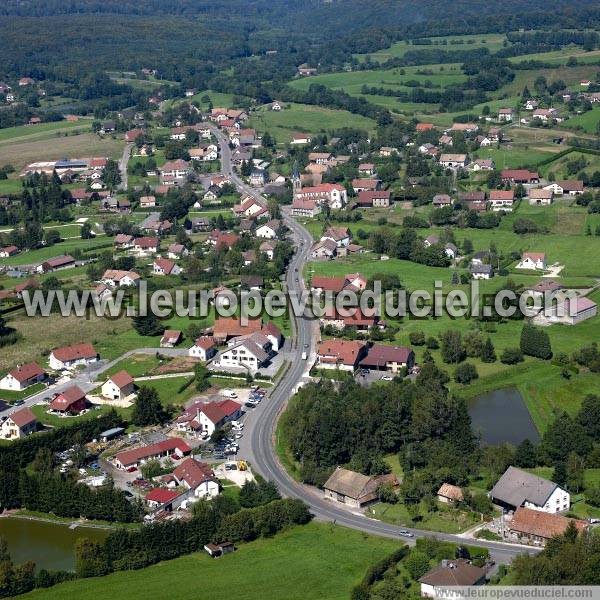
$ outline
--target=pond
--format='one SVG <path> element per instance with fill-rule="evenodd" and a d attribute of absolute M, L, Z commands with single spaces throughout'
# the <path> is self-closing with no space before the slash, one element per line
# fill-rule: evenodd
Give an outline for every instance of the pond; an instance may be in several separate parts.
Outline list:
<path fill-rule="evenodd" d="M 85 527 L 78 527 L 72 530 L 67 525 L 10 517 L 0 518 L 0 535 L 6 539 L 13 562 L 17 564 L 30 560 L 36 563 L 37 569 L 43 568 L 51 570 L 75 570 L 75 543 L 78 538 L 86 537 L 96 540 L 102 540 L 108 535 L 109 530 Z"/>
<path fill-rule="evenodd" d="M 507 388 L 493 391 L 477 397 L 470 403 L 469 410 L 473 428 L 481 437 L 481 445 L 498 445 L 505 442 L 517 445 L 527 438 L 534 443 L 539 442 L 539 434 L 520 392 L 514 388 Z"/>

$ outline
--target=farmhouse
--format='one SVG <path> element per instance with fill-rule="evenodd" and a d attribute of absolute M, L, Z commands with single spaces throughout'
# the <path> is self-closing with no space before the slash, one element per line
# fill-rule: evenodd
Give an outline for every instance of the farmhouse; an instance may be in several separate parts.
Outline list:
<path fill-rule="evenodd" d="M 565 517 L 561 515 L 548 513 L 523 507 L 518 507 L 515 512 L 513 517 L 508 524 L 508 532 L 509 536 L 517 539 L 519 543 L 532 543 L 538 545 L 545 545 L 547 541 L 556 536 L 564 534 L 569 525 L 573 523 L 579 532 L 584 532 L 590 527 L 585 521 Z"/>
<path fill-rule="evenodd" d="M 261 319 L 250 319 L 244 323 L 241 322 L 240 318 L 232 317 L 222 317 L 215 320 L 213 328 L 213 335 L 216 342 L 221 343 L 226 341 L 234 337 L 242 336 L 261 331 L 262 327 L 262 323 Z"/>
<path fill-rule="evenodd" d="M 176 276 L 180 274 L 182 270 L 176 263 L 169 259 L 163 258 L 156 258 L 153 263 L 153 274 L 158 276 L 167 275 L 171 275 Z"/>
<path fill-rule="evenodd" d="M 0 249 L 0 258 L 8 258 L 15 255 L 19 253 L 19 250 L 17 246 L 12 245 L 8 246 L 7 246 Z"/>
<path fill-rule="evenodd" d="M 140 278 L 139 274 L 133 271 L 126 271 L 109 269 L 104 272 L 101 279 L 102 283 L 110 287 L 120 287 L 124 286 L 127 287 L 135 285 L 139 282 Z"/>
<path fill-rule="evenodd" d="M 173 476 L 177 483 L 193 491 L 196 498 L 208 498 L 217 496 L 219 493 L 219 484 L 211 468 L 208 464 L 200 462 L 192 458 L 186 458 L 176 468 L 173 472 Z"/>
<path fill-rule="evenodd" d="M 390 191 L 374 190 L 363 190 L 358 193 L 358 198 L 355 204 L 359 207 L 371 207 L 375 208 L 382 207 L 386 208 L 390 206 L 390 199 L 391 195 Z"/>
<path fill-rule="evenodd" d="M 352 180 L 352 187 L 355 193 L 357 194 L 363 191 L 375 191 L 379 189 L 381 182 L 379 179 L 367 179 L 360 178 Z"/>
<path fill-rule="evenodd" d="M 338 466 L 323 486 L 324 494 L 324 498 L 330 500 L 341 503 L 354 508 L 360 508 L 377 500 L 378 498 L 377 490 L 380 485 L 385 484 L 391 484 L 395 489 L 400 485 L 395 475 L 391 474 L 372 476 L 364 475 Z"/>
<path fill-rule="evenodd" d="M 41 273 L 45 273 L 62 269 L 75 267 L 76 263 L 75 259 L 69 255 L 62 255 L 45 261 L 36 268 L 37 271 Z"/>
<path fill-rule="evenodd" d="M 456 131 L 466 133 L 472 133 L 477 132 L 479 128 L 477 124 L 473 123 L 461 123 L 455 122 L 452 126 L 449 131 L 455 132 Z"/>
<path fill-rule="evenodd" d="M 140 237 L 134 239 L 133 244 L 133 252 L 139 256 L 147 256 L 154 253 L 158 252 L 160 242 L 158 237 Z"/>
<path fill-rule="evenodd" d="M 546 258 L 544 253 L 534 252 L 524 252 L 522 255 L 521 260 L 517 266 L 517 268 L 523 269 L 540 270 L 546 270 Z"/>
<path fill-rule="evenodd" d="M 130 374 L 126 371 L 122 370 L 109 378 L 102 386 L 102 396 L 111 400 L 123 400 L 135 392 L 135 388 L 134 381 Z"/>
<path fill-rule="evenodd" d="M 297 198 L 293 200 L 291 207 L 291 213 L 293 216 L 308 217 L 313 217 L 320 213 L 321 209 L 319 205 L 316 201 L 312 200 L 305 200 Z"/>
<path fill-rule="evenodd" d="M 531 172 L 526 169 L 506 169 L 501 171 L 501 178 L 503 183 L 514 184 L 532 184 L 539 183 L 539 174 L 536 172 Z"/>
<path fill-rule="evenodd" d="M 21 391 L 32 385 L 41 382 L 46 378 L 46 374 L 42 368 L 35 362 L 31 362 L 23 365 L 19 365 L 7 373 L 0 381 L 0 389 L 15 391 Z"/>
<path fill-rule="evenodd" d="M 329 240 L 333 241 L 336 245 L 336 247 L 344 247 L 349 245 L 351 241 L 350 233 L 347 227 L 329 227 L 323 234 L 321 237 L 321 241 Z"/>
<path fill-rule="evenodd" d="M 352 372 L 356 370 L 360 362 L 367 355 L 367 347 L 365 343 L 360 341 L 350 340 L 331 339 L 319 342 L 317 350 L 317 361 L 320 368 L 327 369 L 338 369 Z"/>
<path fill-rule="evenodd" d="M 226 367 L 242 367 L 253 373 L 254 373 L 268 362 L 273 352 L 271 342 L 266 336 L 258 332 L 249 335 L 233 339 L 229 348 L 221 353 L 219 357 L 219 365 Z"/>
<path fill-rule="evenodd" d="M 211 359 L 217 352 L 215 341 L 211 336 L 204 336 L 195 340 L 194 344 L 188 351 L 188 355 L 191 357 L 198 358 L 205 362 Z"/>
<path fill-rule="evenodd" d="M 459 487 L 448 483 L 443 483 L 439 489 L 437 493 L 437 499 L 441 502 L 448 504 L 453 504 L 461 502 L 464 500 L 463 490 Z"/>
<path fill-rule="evenodd" d="M 0 426 L 0 439 L 12 440 L 24 437 L 33 433 L 38 429 L 39 423 L 36 417 L 29 408 L 24 408 L 10 414 Z"/>
<path fill-rule="evenodd" d="M 373 344 L 368 350 L 367 354 L 360 362 L 360 367 L 372 371 L 382 371 L 396 374 L 403 368 L 411 369 L 414 365 L 415 357 L 414 353 L 411 348 L 399 346 L 390 346 L 382 344 Z"/>
<path fill-rule="evenodd" d="M 574 180 L 560 180 L 552 183 L 542 188 L 546 190 L 551 190 L 554 194 L 559 195 L 568 195 L 575 196 L 584 193 L 584 186 L 582 181 Z"/>
<path fill-rule="evenodd" d="M 64 391 L 57 394 L 49 405 L 49 409 L 64 414 L 78 414 L 86 408 L 87 402 L 85 393 L 78 386 L 74 385 L 65 389 Z"/>
<path fill-rule="evenodd" d="M 514 190 L 491 190 L 489 194 L 489 200 L 490 206 L 493 211 L 498 211 L 503 210 L 507 212 L 512 212 L 514 201 Z"/>
<path fill-rule="evenodd" d="M 269 239 L 273 239 L 277 238 L 278 233 L 282 225 L 281 221 L 277 219 L 273 219 L 261 225 L 256 229 L 255 234 L 257 237 Z"/>
<path fill-rule="evenodd" d="M 310 143 L 312 138 L 309 134 L 301 133 L 295 133 L 292 135 L 292 139 L 290 143 L 293 145 L 301 145 Z"/>
<path fill-rule="evenodd" d="M 116 454 L 115 459 L 115 463 L 118 468 L 125 469 L 135 467 L 151 459 L 159 459 L 164 457 L 173 456 L 176 458 L 183 458 L 191 453 L 191 449 L 185 441 L 179 438 L 169 438 L 160 442 L 146 446 L 123 451 Z"/>
<path fill-rule="evenodd" d="M 490 492 L 489 496 L 493 503 L 506 509 L 514 511 L 523 506 L 534 510 L 552 513 L 567 511 L 570 506 L 570 494 L 555 483 L 517 468 L 510 466 L 501 477 Z"/>
<path fill-rule="evenodd" d="M 81 343 L 76 345 L 54 349 L 50 354 L 49 359 L 49 364 L 51 368 L 55 370 L 70 369 L 80 366 L 86 366 L 98 360 L 98 354 L 91 343 Z"/>
<path fill-rule="evenodd" d="M 534 188 L 529 190 L 528 199 L 530 205 L 551 205 L 553 198 L 553 191 L 545 188 Z"/>
<path fill-rule="evenodd" d="M 333 209 L 340 209 L 344 207 L 347 202 L 347 191 L 342 185 L 338 184 L 327 184 L 303 188 L 296 191 L 294 196 L 295 200 L 312 200 L 318 203 L 326 203 Z"/>
<path fill-rule="evenodd" d="M 509 122 L 513 120 L 513 109 L 509 108 L 500 108 L 498 112 L 498 121 L 504 121 Z"/>
<path fill-rule="evenodd" d="M 489 264 L 475 263 L 470 264 L 470 272 L 473 279 L 489 279 L 493 277 L 493 266 Z"/>
<path fill-rule="evenodd" d="M 465 168 L 467 164 L 467 154 L 451 154 L 445 153 L 440 155 L 439 162 L 441 166 L 454 169 L 459 168 Z"/>
<path fill-rule="evenodd" d="M 438 597 L 437 588 L 448 588 L 454 586 L 468 587 L 485 585 L 486 579 L 486 573 L 483 568 L 473 565 L 469 560 L 463 559 L 455 559 L 451 560 L 443 560 L 439 566 L 429 571 L 418 580 L 421 585 L 421 597 L 434 598 Z"/>

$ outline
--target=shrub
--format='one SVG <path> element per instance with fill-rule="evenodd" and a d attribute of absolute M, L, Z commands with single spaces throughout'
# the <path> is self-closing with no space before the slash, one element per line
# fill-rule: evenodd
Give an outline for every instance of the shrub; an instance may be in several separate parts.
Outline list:
<path fill-rule="evenodd" d="M 455 371 L 454 378 L 457 383 L 468 384 L 472 381 L 478 378 L 478 374 L 476 368 L 473 364 L 469 363 L 465 363 L 458 366 Z"/>

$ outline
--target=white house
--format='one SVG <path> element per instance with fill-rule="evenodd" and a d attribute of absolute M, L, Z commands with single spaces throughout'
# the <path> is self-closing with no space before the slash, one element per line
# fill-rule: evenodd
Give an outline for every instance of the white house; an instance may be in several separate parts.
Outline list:
<path fill-rule="evenodd" d="M 510 108 L 500 108 L 498 112 L 498 120 L 501 121 L 509 122 L 513 120 L 513 110 Z"/>
<path fill-rule="evenodd" d="M 182 270 L 176 263 L 168 259 L 162 258 L 156 258 L 153 264 L 153 274 L 161 276 L 164 275 L 171 275 L 176 276 L 180 274 Z"/>
<path fill-rule="evenodd" d="M 261 225 L 256 229 L 255 233 L 256 237 L 268 239 L 275 239 L 279 230 L 281 226 L 281 222 L 277 219 L 273 219 Z"/>
<path fill-rule="evenodd" d="M 173 476 L 178 485 L 185 487 L 190 490 L 193 490 L 195 498 L 209 498 L 216 497 L 219 493 L 219 483 L 212 470 L 208 464 L 197 461 L 193 458 L 187 458 L 178 465 L 174 471 Z"/>
<path fill-rule="evenodd" d="M 566 195 L 575 196 L 584 193 L 584 186 L 582 181 L 574 180 L 564 180 L 560 181 L 556 181 L 544 187 L 543 189 L 552 191 L 556 195 Z"/>
<path fill-rule="evenodd" d="M 0 389 L 15 391 L 22 391 L 28 387 L 44 380 L 46 375 L 42 368 L 36 362 L 32 362 L 23 365 L 19 365 L 7 373 L 0 381 Z"/>
<path fill-rule="evenodd" d="M 194 345 L 188 350 L 188 354 L 190 357 L 197 358 L 205 362 L 209 360 L 217 353 L 216 344 L 213 338 L 209 336 L 204 336 L 196 339 Z"/>
<path fill-rule="evenodd" d="M 90 364 L 98 361 L 98 354 L 91 343 L 81 343 L 76 345 L 54 349 L 50 354 L 49 359 L 49 364 L 51 368 L 55 370 L 72 369 L 81 366 L 85 367 Z"/>
<path fill-rule="evenodd" d="M 24 437 L 36 431 L 39 423 L 36 417 L 29 408 L 24 408 L 10 414 L 0 427 L 0 439 L 12 440 Z"/>
<path fill-rule="evenodd" d="M 134 393 L 135 390 L 134 381 L 130 374 L 126 371 L 122 370 L 109 378 L 102 386 L 102 396 L 111 400 L 123 400 Z"/>
<path fill-rule="evenodd" d="M 454 169 L 459 168 L 465 168 L 467 164 L 468 159 L 466 154 L 451 154 L 445 153 L 440 155 L 439 162 L 441 166 Z"/>
<path fill-rule="evenodd" d="M 104 272 L 101 279 L 102 283 L 109 287 L 127 287 L 137 285 L 140 279 L 140 275 L 133 271 L 128 271 L 109 269 Z"/>
<path fill-rule="evenodd" d="M 231 342 L 233 345 L 219 355 L 219 364 L 224 367 L 242 367 L 253 373 L 259 370 L 269 359 L 272 353 L 272 345 L 269 339 L 264 335 L 260 333 L 256 333 L 236 338 Z"/>
<path fill-rule="evenodd" d="M 546 258 L 544 253 L 532 252 L 524 252 L 522 255 L 521 260 L 517 266 L 517 268 L 521 269 L 540 270 L 544 270 L 547 268 L 546 263 Z"/>
<path fill-rule="evenodd" d="M 195 432 L 209 436 L 217 429 L 222 427 L 228 422 L 239 419 L 242 414 L 242 408 L 239 403 L 229 399 L 213 402 L 206 402 L 198 401 L 187 408 L 177 420 L 177 430 L 182 431 Z"/>

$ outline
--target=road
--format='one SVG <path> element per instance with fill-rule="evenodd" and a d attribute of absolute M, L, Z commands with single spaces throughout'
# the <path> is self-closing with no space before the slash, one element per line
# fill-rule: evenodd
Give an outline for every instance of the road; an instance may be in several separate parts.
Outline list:
<path fill-rule="evenodd" d="M 123 152 L 121 159 L 119 161 L 119 167 L 121 178 L 121 182 L 118 188 L 122 191 L 127 192 L 128 188 L 128 174 L 127 169 L 129 160 L 131 156 L 131 152 L 133 147 L 133 143 L 126 143 Z"/>
<path fill-rule="evenodd" d="M 279 461 L 275 448 L 275 439 L 277 422 L 289 399 L 303 380 L 307 380 L 309 361 L 302 360 L 303 351 L 314 357 L 314 345 L 318 330 L 314 321 L 293 314 L 294 338 L 290 347 L 290 365 L 268 397 L 246 419 L 245 435 L 240 441 L 240 456 L 249 461 L 263 477 L 276 483 L 282 495 L 301 499 L 310 506 L 311 511 L 317 519 L 331 522 L 379 536 L 407 540 L 399 535 L 400 527 L 369 518 L 363 514 L 326 500 L 316 488 L 299 483 L 290 476 Z M 296 250 L 288 269 L 286 277 L 287 291 L 300 293 L 305 286 L 301 275 L 303 266 L 308 260 L 312 239 L 308 231 L 293 219 L 288 212 L 284 212 L 284 221 L 291 231 Z M 516 555 L 526 552 L 536 553 L 538 549 L 511 544 L 481 540 L 468 540 L 462 536 L 406 528 L 415 538 L 429 536 L 459 544 L 474 543 L 488 549 L 497 563 L 509 563 Z M 214 126 L 213 133 L 219 141 L 223 174 L 228 175 L 240 190 L 257 199 L 264 200 L 260 193 L 243 182 L 231 168 L 231 153 L 226 137 Z"/>

